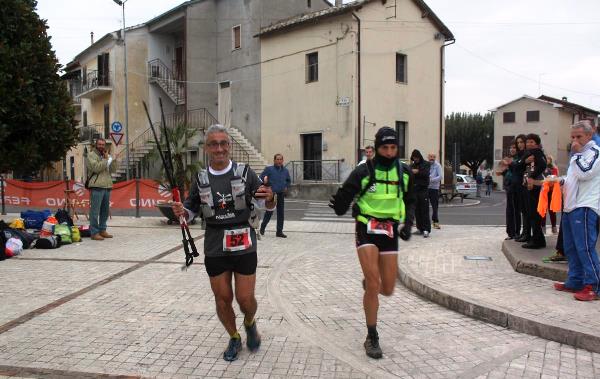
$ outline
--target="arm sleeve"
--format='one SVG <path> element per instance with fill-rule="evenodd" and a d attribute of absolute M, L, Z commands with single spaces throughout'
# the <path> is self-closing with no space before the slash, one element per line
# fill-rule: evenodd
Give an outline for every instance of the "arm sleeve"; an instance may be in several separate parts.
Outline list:
<path fill-rule="evenodd" d="M 403 199 L 405 206 L 405 224 L 413 225 L 415 216 L 416 200 L 416 195 L 414 191 L 414 176 L 411 171 L 409 167 L 403 164 L 403 169 L 409 176 L 408 187 L 407 185 L 406 191 L 403 195 Z"/>
<path fill-rule="evenodd" d="M 337 215 L 344 215 L 348 210 L 354 198 L 361 190 L 361 182 L 364 177 L 369 175 L 367 165 L 361 165 L 354 169 L 346 180 L 333 197 L 334 210 Z"/>
<path fill-rule="evenodd" d="M 543 174 L 547 167 L 547 163 L 545 158 L 543 154 L 544 153 L 540 151 L 534 155 L 534 162 L 535 166 L 532 175 L 533 178 L 537 178 L 541 175 Z"/>
<path fill-rule="evenodd" d="M 263 180 L 264 182 L 264 178 L 265 176 L 269 176 L 268 169 L 269 171 L 269 169 L 268 165 L 267 167 L 265 167 L 260 175 L 260 177 L 259 177 L 262 183 Z M 250 171 L 250 168 L 249 169 Z"/>
<path fill-rule="evenodd" d="M 600 149 L 592 149 L 589 154 L 576 154 L 572 159 L 568 171 L 568 175 L 573 175 L 579 180 L 585 181 L 589 180 L 598 175 L 600 175 Z"/>
<path fill-rule="evenodd" d="M 430 178 L 430 182 L 433 183 L 440 183 L 441 181 L 441 166 L 440 166 L 436 164 L 434 166 L 434 176 L 431 176 Z"/>
<path fill-rule="evenodd" d="M 429 179 L 429 175 L 430 169 L 429 165 L 425 164 L 423 164 L 418 167 L 419 171 L 415 176 L 415 177 L 423 179 Z"/>
<path fill-rule="evenodd" d="M 290 186 L 291 182 L 291 178 L 289 172 L 289 171 L 286 167 L 285 171 L 286 175 L 285 182 L 285 187 L 286 189 Z"/>

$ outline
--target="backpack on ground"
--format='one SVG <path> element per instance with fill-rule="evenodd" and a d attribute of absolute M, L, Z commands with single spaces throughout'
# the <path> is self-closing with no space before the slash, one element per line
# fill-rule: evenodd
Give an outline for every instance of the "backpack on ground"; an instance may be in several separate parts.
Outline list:
<path fill-rule="evenodd" d="M 30 229 L 36 229 L 38 230 L 42 228 L 44 222 L 48 217 L 52 215 L 50 210 L 37 211 L 33 210 L 29 210 L 21 212 L 21 217 L 24 221 L 25 225 L 25 228 Z"/>
<path fill-rule="evenodd" d="M 61 245 L 69 244 L 73 243 L 72 242 L 71 228 L 68 225 L 64 224 L 57 224 L 54 228 L 54 235 L 58 236 L 60 237 Z"/>
<path fill-rule="evenodd" d="M 43 237 L 36 240 L 35 247 L 38 249 L 54 249 L 58 247 L 60 242 L 60 237 L 52 235 L 52 236 Z"/>
<path fill-rule="evenodd" d="M 74 225 L 73 220 L 69 214 L 65 209 L 58 209 L 56 213 L 55 212 L 55 217 L 59 225 L 60 224 L 67 224 L 68 226 L 72 226 Z"/>
<path fill-rule="evenodd" d="M 21 254 L 23 250 L 23 242 L 18 238 L 13 237 L 8 240 L 5 245 L 5 254 L 10 257 Z"/>

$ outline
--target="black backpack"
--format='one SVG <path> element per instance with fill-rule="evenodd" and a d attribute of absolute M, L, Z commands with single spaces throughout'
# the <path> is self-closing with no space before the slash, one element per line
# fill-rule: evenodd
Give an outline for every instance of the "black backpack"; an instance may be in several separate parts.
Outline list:
<path fill-rule="evenodd" d="M 55 217 L 57 220 L 58 224 L 66 224 L 70 227 L 74 225 L 73 220 L 69 214 L 65 209 L 58 209 L 56 213 L 55 212 Z"/>

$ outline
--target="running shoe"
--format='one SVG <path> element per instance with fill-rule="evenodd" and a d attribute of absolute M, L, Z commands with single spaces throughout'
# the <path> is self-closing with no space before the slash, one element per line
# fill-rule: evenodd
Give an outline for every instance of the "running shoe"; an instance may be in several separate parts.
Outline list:
<path fill-rule="evenodd" d="M 440 224 L 436 222 L 433 223 L 433 228 L 436 229 L 441 229 Z"/>
<path fill-rule="evenodd" d="M 257 330 L 256 323 L 256 321 L 254 321 L 251 327 L 244 326 L 247 335 L 247 339 L 246 344 L 248 348 L 251 352 L 254 352 L 259 349 L 259 348 L 261 344 L 261 337 Z"/>
<path fill-rule="evenodd" d="M 600 298 L 599 294 L 594 291 L 592 285 L 585 285 L 583 289 L 579 291 L 574 294 L 574 298 L 581 301 L 587 301 L 600 300 Z"/>
<path fill-rule="evenodd" d="M 379 340 L 378 336 L 375 337 L 368 335 L 364 344 L 366 355 L 370 357 L 375 359 L 379 359 L 382 358 L 382 351 L 379 344 Z"/>
<path fill-rule="evenodd" d="M 223 355 L 223 359 L 226 361 L 234 361 L 237 359 L 238 355 L 242 348 L 241 338 L 230 338 L 230 340 L 227 348 L 224 352 Z"/>
<path fill-rule="evenodd" d="M 570 288 L 565 285 L 565 283 L 561 282 L 555 282 L 554 285 L 554 289 L 558 291 L 561 291 L 575 293 L 579 291 L 576 289 Z"/>

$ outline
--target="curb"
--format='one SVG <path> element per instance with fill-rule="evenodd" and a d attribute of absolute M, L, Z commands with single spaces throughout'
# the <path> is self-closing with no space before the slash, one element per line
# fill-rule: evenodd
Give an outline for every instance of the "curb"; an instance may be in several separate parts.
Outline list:
<path fill-rule="evenodd" d="M 472 299 L 462 294 L 452 294 L 410 270 L 407 266 L 398 263 L 398 279 L 406 287 L 420 296 L 444 307 L 470 317 L 528 334 L 597 353 L 600 353 L 600 333 L 593 334 L 587 329 L 571 325 L 567 329 L 564 323 L 557 323 L 537 318 L 514 311 L 509 311 L 492 304 L 488 304 L 482 301 Z"/>
<path fill-rule="evenodd" d="M 502 245 L 502 252 L 509 262 L 515 271 L 527 275 L 534 276 L 555 281 L 564 282 L 567 278 L 567 274 L 565 270 L 544 266 L 534 262 L 521 260 L 513 251 L 505 240 Z"/>

